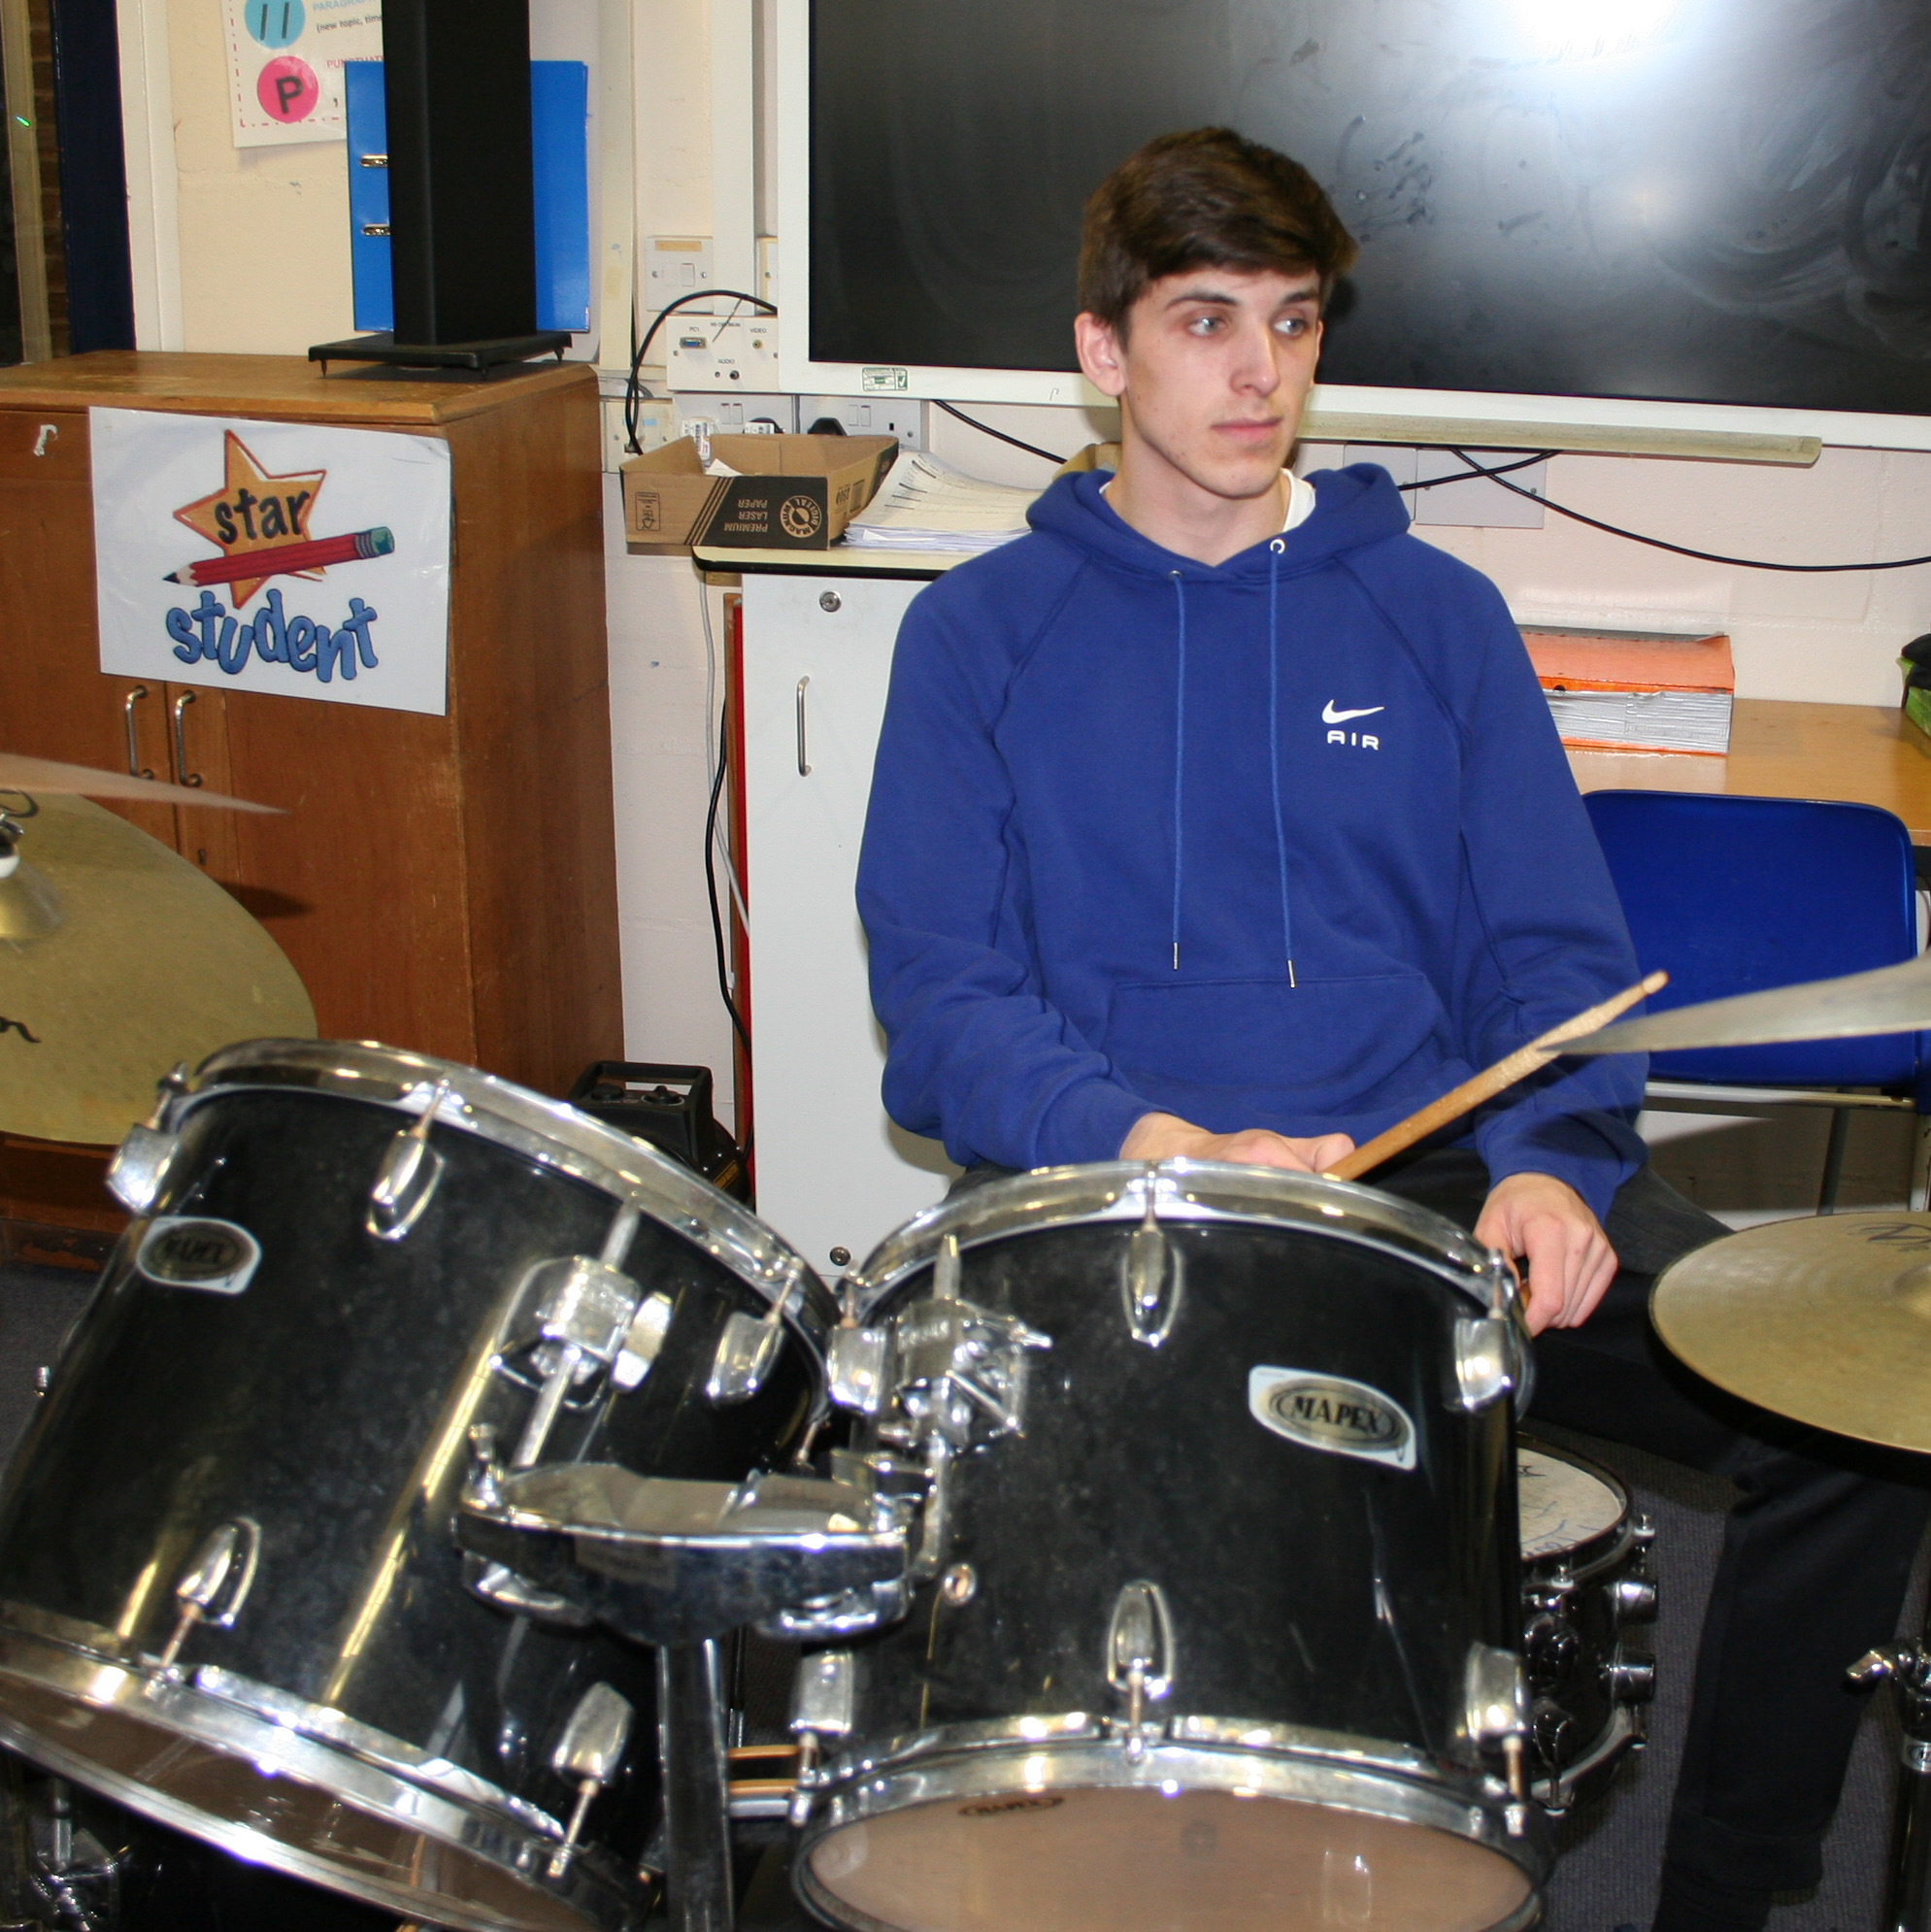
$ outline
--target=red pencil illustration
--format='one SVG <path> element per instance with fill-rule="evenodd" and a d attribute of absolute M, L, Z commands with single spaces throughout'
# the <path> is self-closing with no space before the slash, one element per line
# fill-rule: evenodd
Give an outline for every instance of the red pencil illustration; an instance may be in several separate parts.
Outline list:
<path fill-rule="evenodd" d="M 377 526 L 366 530 L 330 537 L 282 544 L 191 563 L 164 578 L 164 582 L 194 585 L 227 583 L 389 554 L 394 550 L 394 539 L 388 527 Z"/>

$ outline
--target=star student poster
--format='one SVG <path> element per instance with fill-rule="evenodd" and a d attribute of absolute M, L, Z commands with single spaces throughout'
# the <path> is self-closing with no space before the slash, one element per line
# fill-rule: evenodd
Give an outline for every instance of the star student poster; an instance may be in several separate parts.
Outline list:
<path fill-rule="evenodd" d="M 441 715 L 446 710 L 450 490 L 449 446 L 438 439 L 394 432 L 96 408 L 89 412 L 101 669 L 113 675 Z"/>

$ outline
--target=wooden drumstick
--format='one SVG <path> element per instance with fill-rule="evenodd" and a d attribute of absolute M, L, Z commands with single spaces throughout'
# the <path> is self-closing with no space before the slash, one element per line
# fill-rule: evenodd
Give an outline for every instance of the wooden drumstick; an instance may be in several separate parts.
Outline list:
<path fill-rule="evenodd" d="M 1397 1123 L 1321 1172 L 1329 1178 L 1352 1181 L 1560 1056 L 1561 1043 L 1597 1030 L 1668 983 L 1668 973 L 1657 970 L 1634 985 L 1548 1031 Z"/>

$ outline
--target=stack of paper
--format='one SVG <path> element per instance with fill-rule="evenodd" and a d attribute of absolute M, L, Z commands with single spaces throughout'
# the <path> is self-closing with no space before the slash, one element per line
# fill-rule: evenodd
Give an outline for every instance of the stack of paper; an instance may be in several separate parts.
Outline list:
<path fill-rule="evenodd" d="M 981 551 L 998 547 L 1026 531 L 1025 513 L 1041 492 L 971 478 L 926 451 L 903 451 L 869 505 L 849 521 L 843 542 L 858 547 L 914 551 Z"/>
<path fill-rule="evenodd" d="M 1727 750 L 1734 686 L 1730 642 L 1724 635 L 1686 637 L 1586 631 L 1523 630 L 1524 641 L 1564 744 L 1599 749 L 1723 753 Z"/>

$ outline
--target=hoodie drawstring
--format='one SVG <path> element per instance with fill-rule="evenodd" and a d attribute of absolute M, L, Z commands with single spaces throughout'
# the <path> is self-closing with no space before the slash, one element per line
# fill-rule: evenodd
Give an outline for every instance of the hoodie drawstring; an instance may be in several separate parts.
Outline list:
<path fill-rule="evenodd" d="M 1174 869 L 1171 934 L 1173 970 L 1179 971 L 1183 851 L 1183 816 L 1182 812 L 1185 738 L 1186 641 L 1186 608 L 1182 572 L 1172 571 L 1168 573 L 1177 598 L 1177 691 L 1175 716 L 1174 846 Z"/>
<path fill-rule="evenodd" d="M 1290 988 L 1295 986 L 1292 941 L 1290 898 L 1281 783 L 1278 625 L 1278 570 L 1284 544 L 1279 536 L 1270 542 L 1268 603 L 1270 772 L 1282 914 L 1283 953 Z"/>

